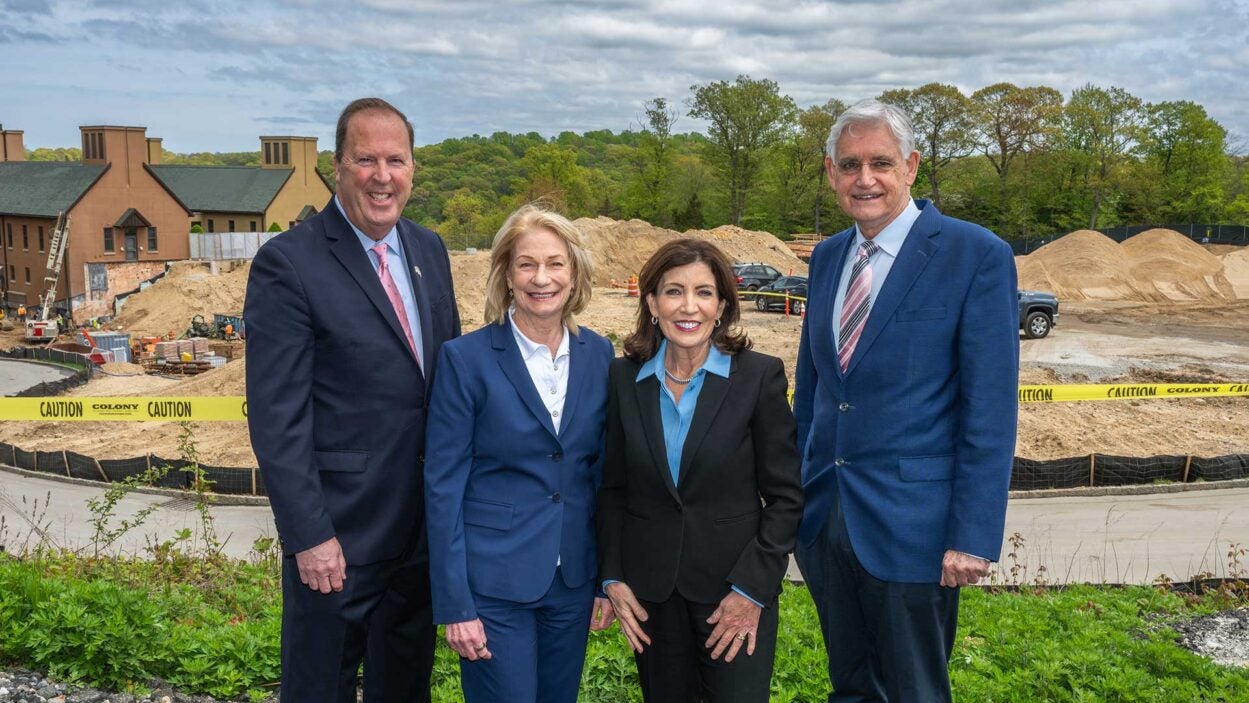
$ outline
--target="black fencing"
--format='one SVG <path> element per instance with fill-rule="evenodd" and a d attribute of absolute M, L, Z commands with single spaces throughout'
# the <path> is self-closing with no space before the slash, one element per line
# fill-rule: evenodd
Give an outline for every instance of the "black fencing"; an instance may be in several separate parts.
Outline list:
<path fill-rule="evenodd" d="M 1096 487 L 1161 483 L 1183 483 L 1216 481 L 1249 478 L 1249 455 L 1228 455 L 1217 457 L 1201 457 L 1178 455 L 1168 455 L 1148 457 L 1128 457 L 1099 454 L 1092 454 L 1087 456 L 1048 460 L 1015 459 L 1010 490 L 1060 489 L 1080 487 Z"/>
<path fill-rule="evenodd" d="M 1135 457 L 1093 454 L 1088 456 L 1043 460 L 1015 457 L 1010 486 L 1010 490 L 1033 490 L 1175 483 L 1207 482 L 1249 478 L 1249 454 L 1203 457 L 1176 455 Z M 69 451 L 28 451 L 0 441 L 0 463 L 24 469 L 63 476 L 106 482 L 119 481 L 142 474 L 154 467 L 171 467 L 156 484 L 160 487 L 189 490 L 193 488 L 193 474 L 182 470 L 188 464 L 180 459 L 167 459 L 152 455 L 120 459 L 97 459 Z M 201 466 L 205 478 L 212 483 L 214 492 L 226 495 L 266 495 L 259 468 Z"/>
<path fill-rule="evenodd" d="M 1205 224 L 1189 223 L 1185 224 L 1142 225 L 1122 226 L 1095 230 L 1118 242 L 1145 231 L 1158 228 L 1173 230 L 1199 243 L 1249 245 L 1249 225 L 1231 224 Z M 1059 233 L 1040 237 L 1025 237 L 1008 239 L 1016 255 L 1026 254 L 1067 234 Z"/>
<path fill-rule="evenodd" d="M 155 482 L 156 487 L 186 490 L 193 489 L 194 474 L 184 470 L 189 464 L 181 459 L 167 459 L 154 455 L 117 459 L 97 459 L 70 451 L 27 451 L 7 443 L 0 442 L 0 463 L 31 471 L 75 478 L 105 482 L 120 481 L 146 473 L 151 468 L 168 467 L 168 471 Z M 204 477 L 213 483 L 212 490 L 217 493 L 232 495 L 265 495 L 259 469 L 199 465 Z"/>

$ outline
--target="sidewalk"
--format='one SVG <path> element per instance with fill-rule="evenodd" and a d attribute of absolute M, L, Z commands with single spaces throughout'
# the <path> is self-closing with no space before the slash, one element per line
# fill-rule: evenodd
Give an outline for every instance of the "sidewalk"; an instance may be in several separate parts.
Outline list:
<path fill-rule="evenodd" d="M 1046 582 L 1151 583 L 1160 573 L 1180 581 L 1205 571 L 1226 577 L 1229 544 L 1249 545 L 1249 487 L 1138 495 L 1072 496 L 1012 499 L 1008 506 L 1006 536 L 1019 532 L 1025 547 L 1010 560 L 1011 544 L 1004 544 L 999 580 L 1010 581 L 1008 570 L 1016 561 L 1027 568 L 1018 577 L 1019 582 L 1033 582 L 1040 564 L 1046 566 Z M 8 547 L 16 550 L 33 528 L 30 521 L 36 499 L 43 516 L 39 521 L 50 544 L 80 548 L 90 544 L 92 532 L 85 501 L 104 492 L 98 485 L 78 485 L 56 480 L 22 475 L 0 468 L 0 515 L 5 517 Z M 130 517 L 147 505 L 161 504 L 140 530 L 132 531 L 114 544 L 113 553 L 138 554 L 152 540 L 169 539 L 180 528 L 198 529 L 198 516 L 191 501 L 133 492 L 118 505 L 117 518 Z M 277 536 L 268 505 L 217 505 L 212 508 L 216 530 L 229 556 L 247 557 L 255 538 Z M 801 579 L 791 559 L 790 577 Z M 1241 566 L 1249 572 L 1249 558 Z"/>

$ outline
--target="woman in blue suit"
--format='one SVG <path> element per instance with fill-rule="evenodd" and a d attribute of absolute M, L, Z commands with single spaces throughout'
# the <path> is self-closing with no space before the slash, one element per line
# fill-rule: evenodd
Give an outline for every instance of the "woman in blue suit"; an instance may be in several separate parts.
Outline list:
<path fill-rule="evenodd" d="M 613 621 L 610 601 L 596 598 L 595 498 L 601 475 L 607 395 L 607 373 L 614 354 L 609 341 L 574 322 L 591 297 L 592 266 L 578 229 L 562 216 L 529 204 L 511 215 L 493 239 L 483 327 L 441 347 L 427 427 L 425 485 L 434 621 L 446 625 L 446 641 L 461 657 L 461 681 L 466 702 L 574 702 L 577 696 L 589 628 L 602 629 Z"/>

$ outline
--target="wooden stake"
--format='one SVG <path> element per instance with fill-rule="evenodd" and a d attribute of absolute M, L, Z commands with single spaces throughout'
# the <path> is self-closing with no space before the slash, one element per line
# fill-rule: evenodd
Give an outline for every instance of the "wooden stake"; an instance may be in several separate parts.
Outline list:
<path fill-rule="evenodd" d="M 1185 464 L 1183 472 L 1182 482 L 1186 484 L 1189 480 L 1190 471 L 1192 460 L 1192 455 L 1187 455 Z"/>
<path fill-rule="evenodd" d="M 1091 453 L 1089 459 L 1089 485 L 1090 487 L 1094 486 L 1095 466 L 1095 453 Z"/>

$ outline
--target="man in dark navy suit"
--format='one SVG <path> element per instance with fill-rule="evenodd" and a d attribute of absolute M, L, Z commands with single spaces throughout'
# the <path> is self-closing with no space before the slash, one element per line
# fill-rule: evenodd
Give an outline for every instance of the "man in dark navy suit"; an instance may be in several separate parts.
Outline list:
<path fill-rule="evenodd" d="M 365 667 L 364 696 L 369 703 L 428 701 L 434 644 L 423 496 L 423 459 L 427 400 L 441 343 L 460 335 L 446 246 L 434 232 L 401 218 L 413 179 L 413 130 L 405 115 L 384 100 L 368 97 L 349 104 L 338 119 L 335 148 L 336 196 L 322 212 L 262 246 L 252 264 L 246 298 L 249 430 L 284 549 L 281 698 L 299 703 L 346 703 L 356 701 L 356 674 L 363 659 Z"/>
<path fill-rule="evenodd" d="M 803 464 L 805 509 L 795 554 L 817 607 L 829 659 L 833 702 L 929 703 L 951 700 L 948 666 L 957 624 L 959 587 L 977 582 L 999 556 L 1015 440 L 1018 368 L 1018 318 L 1015 270 L 1010 246 L 983 227 L 942 215 L 932 203 L 910 198 L 919 162 L 910 120 L 898 107 L 867 100 L 843 112 L 829 134 L 826 168 L 841 207 L 856 224 L 817 246 L 810 262 L 808 305 L 799 350 L 794 405 Z"/>

